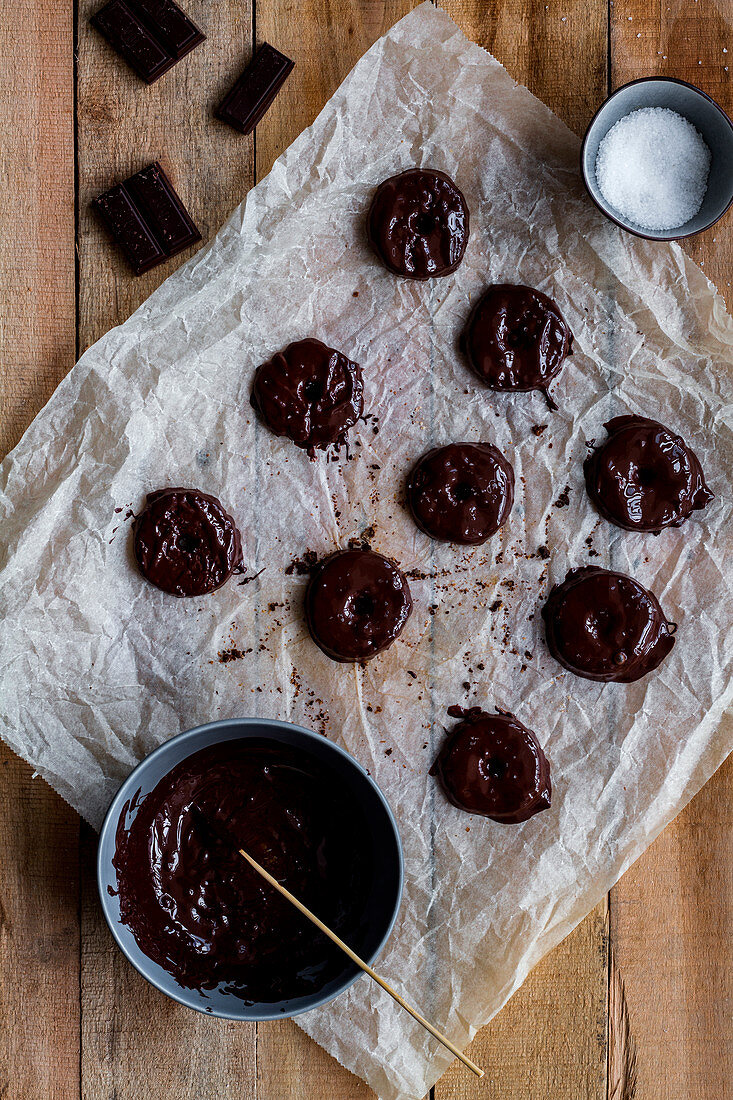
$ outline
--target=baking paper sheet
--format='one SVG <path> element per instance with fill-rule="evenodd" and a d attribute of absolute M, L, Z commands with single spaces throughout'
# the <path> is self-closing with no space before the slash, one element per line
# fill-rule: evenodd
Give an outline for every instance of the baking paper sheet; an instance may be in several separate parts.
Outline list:
<path fill-rule="evenodd" d="M 202 722 L 240 714 L 278 717 L 316 728 L 347 747 L 376 777 L 397 814 L 405 849 L 406 889 L 399 921 L 379 969 L 461 1045 L 505 1003 L 540 957 L 571 930 L 715 770 L 732 747 L 731 686 L 730 470 L 733 325 L 712 285 L 678 247 L 638 241 L 602 219 L 581 189 L 577 138 L 489 55 L 466 40 L 447 16 L 426 3 L 400 22 L 365 55 L 310 128 L 290 147 L 217 235 L 133 315 L 86 352 L 2 466 L 2 729 L 4 738 L 95 826 L 128 770 L 163 739 Z M 585 562 L 629 572 L 654 591 L 679 628 L 675 649 L 658 671 L 632 686 L 595 684 L 564 673 L 544 647 L 539 610 L 549 586 Z M 654 537 L 622 532 L 597 519 L 581 479 L 587 440 L 603 438 L 602 422 L 627 411 L 659 418 L 682 432 L 700 456 L 716 501 L 684 527 Z M 553 808 L 514 828 L 470 816 L 449 805 L 427 772 L 443 739 L 448 705 L 467 702 L 510 709 L 539 734 L 552 766 Z M 359 538 L 400 561 L 409 576 L 416 607 L 400 641 L 365 668 L 332 664 L 309 640 L 301 611 L 306 578 L 290 565 L 310 550 L 321 555 Z M 363 364 L 368 420 L 352 433 L 352 458 L 314 461 L 258 424 L 248 403 L 254 367 L 290 341 L 313 334 Z M 478 387 L 457 350 L 457 338 L 475 298 L 490 281 L 519 281 L 542 289 L 557 301 L 574 331 L 576 352 L 552 389 L 561 411 L 550 414 L 539 394 L 499 395 Z M 129 515 L 152 489 L 180 483 L 217 495 L 239 521 L 249 575 L 200 600 L 176 600 L 144 582 L 132 562 Z M 472 232 L 464 263 L 450 278 L 423 283 L 396 280 L 364 244 L 364 217 L 373 189 L 383 178 L 415 164 L 440 168 L 456 179 L 470 205 Z M 487 440 L 499 446 L 516 467 L 517 499 L 506 529 L 482 548 L 435 544 L 415 528 L 402 503 L 405 474 L 422 451 L 452 440 Z M 305 1030 L 387 1100 L 422 1097 L 450 1061 L 441 1048 L 371 983 L 363 979 L 331 1005 L 299 1019 Z"/>

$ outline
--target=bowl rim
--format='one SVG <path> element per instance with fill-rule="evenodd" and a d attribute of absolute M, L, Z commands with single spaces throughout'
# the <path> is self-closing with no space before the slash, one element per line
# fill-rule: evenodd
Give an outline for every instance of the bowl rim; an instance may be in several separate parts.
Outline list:
<path fill-rule="evenodd" d="M 656 242 L 671 242 L 685 239 L 706 231 L 716 224 L 727 212 L 733 204 L 733 192 L 728 203 L 714 219 L 697 229 L 685 233 L 661 235 L 653 235 L 634 228 L 618 219 L 598 202 L 590 188 L 585 167 L 585 152 L 590 135 L 601 113 L 618 94 L 634 85 L 655 82 L 671 83 L 683 86 L 697 93 L 714 106 L 733 132 L 733 121 L 716 100 L 701 88 L 684 79 L 667 76 L 647 76 L 628 81 L 613 91 L 596 110 L 587 127 L 580 148 L 580 165 L 582 178 L 589 197 L 599 211 L 607 218 L 620 228 L 639 238 Z"/>
<path fill-rule="evenodd" d="M 316 995 L 310 1003 L 291 1012 L 278 1011 L 250 1013 L 243 1001 L 237 1013 L 196 1005 L 186 998 L 186 990 L 181 986 L 181 992 L 169 990 L 152 974 L 143 969 L 144 964 L 133 958 L 119 932 L 120 923 L 110 911 L 110 902 L 102 874 L 110 865 L 103 857 L 103 839 L 115 828 L 125 800 L 129 798 L 137 778 L 153 759 L 159 756 L 175 742 L 195 741 L 200 735 L 239 725 L 243 730 L 255 726 L 292 731 L 308 740 L 324 743 L 366 780 L 381 803 L 394 836 L 397 858 L 397 889 L 391 917 L 379 942 L 365 960 L 370 966 L 377 959 L 392 934 L 401 906 L 404 888 L 404 856 L 401 838 L 395 816 L 385 796 L 376 782 L 361 764 L 346 750 L 319 732 L 280 719 L 249 717 L 235 717 L 202 724 L 174 735 L 151 751 L 135 766 L 122 783 L 106 811 L 97 842 L 96 871 L 97 889 L 106 923 L 119 949 L 127 960 L 148 982 L 165 996 L 205 1016 L 244 1022 L 252 1022 L 291 1018 L 313 1010 L 333 1000 L 344 992 L 364 974 L 360 969 L 334 992 Z M 178 763 L 199 750 L 192 748 Z M 149 958 L 138 948 L 143 961 Z"/>

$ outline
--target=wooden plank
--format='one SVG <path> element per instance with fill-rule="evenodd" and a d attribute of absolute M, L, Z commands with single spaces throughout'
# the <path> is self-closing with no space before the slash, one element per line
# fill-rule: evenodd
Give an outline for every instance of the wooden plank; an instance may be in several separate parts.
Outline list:
<path fill-rule="evenodd" d="M 477 1034 L 467 1052 L 486 1071 L 486 1078 L 479 1082 L 456 1062 L 435 1086 L 435 1100 L 543 1100 L 547 1097 L 589 1100 L 606 1100 L 606 1029 L 607 941 L 606 911 L 603 903 L 531 972 L 525 983 L 494 1020 Z"/>
<path fill-rule="evenodd" d="M 93 196 L 156 158 L 163 163 L 206 240 L 214 233 L 250 188 L 253 178 L 252 141 L 213 119 L 211 110 L 244 66 L 251 52 L 252 10 L 247 0 L 187 1 L 185 7 L 208 35 L 207 40 L 151 88 L 139 81 L 88 24 L 88 16 L 99 6 L 98 0 L 80 0 L 78 16 L 78 152 L 80 234 L 79 239 L 79 342 L 82 350 L 133 311 L 190 253 L 186 253 L 140 278 L 133 277 L 116 249 L 110 244 L 88 205 Z M 198 1015 L 165 999 L 136 974 L 118 952 L 101 917 L 94 878 L 94 837 L 85 831 L 82 867 L 82 1096 L 91 1100 L 117 1096 L 130 1100 L 179 1100 L 183 1097 L 212 1096 L 252 1100 L 255 1094 L 256 1036 L 254 1025 L 239 1025 Z"/>
<path fill-rule="evenodd" d="M 714 1100 L 730 1096 L 733 1077 L 733 972 L 729 963 L 733 930 L 733 834 L 730 808 L 733 801 L 733 763 L 731 759 L 618 884 L 611 894 L 611 931 L 616 961 L 625 984 L 631 1034 L 637 1050 L 638 1095 L 646 1100 L 689 1098 Z M 640 76 L 659 74 L 688 80 L 711 94 L 729 114 L 733 113 L 733 35 L 724 7 L 711 0 L 683 4 L 676 0 L 625 0 L 611 9 L 611 73 L 614 88 Z M 732 306 L 733 216 L 729 213 L 716 227 L 684 243 L 685 250 L 701 265 Z"/>
<path fill-rule="evenodd" d="M 0 1097 L 9 1100 L 37 1100 L 41 1096 L 54 1100 L 77 1100 L 79 1093 L 79 935 L 78 912 L 79 888 L 78 863 L 79 822 L 76 813 L 4 745 L 0 744 L 0 1011 Z"/>
<path fill-rule="evenodd" d="M 261 180 L 275 160 L 312 121 L 363 53 L 400 18 L 415 6 L 418 0 L 256 0 L 257 42 L 268 41 L 294 60 L 296 67 L 256 132 L 256 179 Z M 291 1021 L 258 1024 L 258 1100 L 368 1100 L 376 1094 L 323 1051 Z"/>
<path fill-rule="evenodd" d="M 0 131 L 2 146 L 3 199 L 0 209 L 0 455 L 12 448 L 75 359 L 73 48 L 73 19 L 70 7 L 40 0 L 33 4 L 7 7 L 0 27 L 0 50 L 4 58 L 14 60 L 0 71 Z M 20 1100 L 46 1096 L 54 1100 L 77 1100 L 79 1088 L 79 1036 L 78 817 L 52 790 L 4 746 L 0 745 L 0 1096 Z"/>
<path fill-rule="evenodd" d="M 250 0 L 217 0 L 217 4 L 187 0 L 186 9 L 207 35 L 207 40 L 152 86 L 145 85 L 87 22 L 99 5 L 98 0 L 80 0 L 78 15 L 78 51 L 79 293 L 79 338 L 82 351 L 114 325 L 122 322 L 152 291 L 193 253 L 189 250 L 143 276 L 135 278 L 89 206 L 94 196 L 156 159 L 162 163 L 206 241 L 244 197 L 253 181 L 253 141 L 213 118 L 213 109 L 243 68 L 251 53 L 252 11 Z"/>
<path fill-rule="evenodd" d="M 476 1036 L 470 1048 L 472 1058 L 487 1068 L 488 1082 L 477 1082 L 454 1066 L 435 1087 L 435 1100 L 500 1100 L 526 1100 L 549 1096 L 606 1100 L 607 1038 L 606 1034 L 607 968 L 606 903 L 599 905 L 575 932 L 534 970 L 523 987 L 494 1020 Z M 606 93 L 607 9 L 603 0 L 573 5 L 554 0 L 542 4 L 529 0 L 445 0 L 445 7 L 468 36 L 494 54 L 514 77 L 550 106 L 577 134 L 581 134 Z"/>
<path fill-rule="evenodd" d="M 6 3 L 5 18 L 0 26 L 0 45 L 5 59 L 13 58 L 13 64 L 3 64 L 0 76 L 0 117 L 3 193 L 0 205 L 0 273 L 3 289 L 0 305 L 0 411 L 0 454 L 7 454 L 74 362 L 75 285 L 74 264 L 73 26 L 72 16 L 50 0 L 38 0 L 17 8 Z"/>
<path fill-rule="evenodd" d="M 256 30 L 258 42 L 269 41 L 295 61 L 296 67 L 257 130 L 256 143 L 256 177 L 259 181 L 270 169 L 274 161 L 311 122 L 366 50 L 399 19 L 415 7 L 421 0 L 257 0 Z"/>
<path fill-rule="evenodd" d="M 724 766 L 613 889 L 611 896 L 611 933 L 616 961 L 625 984 L 631 1034 L 636 1048 L 638 1095 L 645 1100 L 720 1100 L 731 1095 L 733 1079 L 733 970 L 730 963 L 733 938 L 733 887 L 730 880 L 733 863 L 733 757 Z"/>
<path fill-rule="evenodd" d="M 151 987 L 127 962 L 113 942 L 100 914 L 95 878 L 96 833 L 84 826 L 82 841 L 82 1092 L 83 1100 L 106 1100 L 112 1096 L 125 1100 L 190 1100 L 201 1097 L 253 1100 L 256 1094 L 257 1053 L 255 1026 L 214 1019 L 180 1006 Z"/>
<path fill-rule="evenodd" d="M 652 75 L 669 76 L 686 80 L 700 87 L 717 101 L 729 115 L 733 114 L 733 35 L 730 4 L 725 18 L 726 5 L 712 0 L 695 0 L 689 3 L 678 0 L 620 0 L 611 10 L 611 81 L 614 89 L 631 80 Z M 729 212 L 715 227 L 684 242 L 684 249 L 698 262 L 726 299 L 729 309 L 733 308 L 731 261 L 733 257 L 733 217 Z"/>
<path fill-rule="evenodd" d="M 376 1094 L 361 1080 L 342 1067 L 323 1049 L 301 1031 L 293 1021 L 258 1023 L 258 1067 L 257 1100 L 375 1100 Z"/>

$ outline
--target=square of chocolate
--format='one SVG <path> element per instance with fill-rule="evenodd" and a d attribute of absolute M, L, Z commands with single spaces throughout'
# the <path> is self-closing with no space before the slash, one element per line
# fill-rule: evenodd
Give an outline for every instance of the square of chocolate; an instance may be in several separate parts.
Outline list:
<path fill-rule="evenodd" d="M 111 0 L 89 20 L 148 84 L 152 84 L 195 47 L 205 40 L 205 35 L 173 0 Z"/>
<path fill-rule="evenodd" d="M 201 236 L 160 164 L 154 162 L 120 184 L 116 185 L 95 199 L 92 204 L 115 239 L 121 246 L 136 275 L 142 274 L 200 240 Z"/>
<path fill-rule="evenodd" d="M 243 134 L 249 134 L 262 118 L 273 101 L 285 80 L 294 67 L 294 62 L 267 43 L 263 43 L 239 79 L 225 98 L 216 112 L 216 117 L 228 123 Z"/>

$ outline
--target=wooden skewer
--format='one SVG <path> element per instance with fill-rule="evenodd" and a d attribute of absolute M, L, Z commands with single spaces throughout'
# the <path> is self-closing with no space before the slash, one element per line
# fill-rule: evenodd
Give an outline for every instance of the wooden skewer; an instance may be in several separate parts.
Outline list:
<path fill-rule="evenodd" d="M 411 1006 L 383 979 L 342 940 L 311 911 L 243 849 L 239 848 L 239 853 L 259 875 L 260 875 L 338 946 L 359 968 L 367 974 L 380 986 L 405 1010 L 435 1038 L 479 1078 L 484 1077 L 484 1071 L 461 1052 L 452 1042 Z"/>

